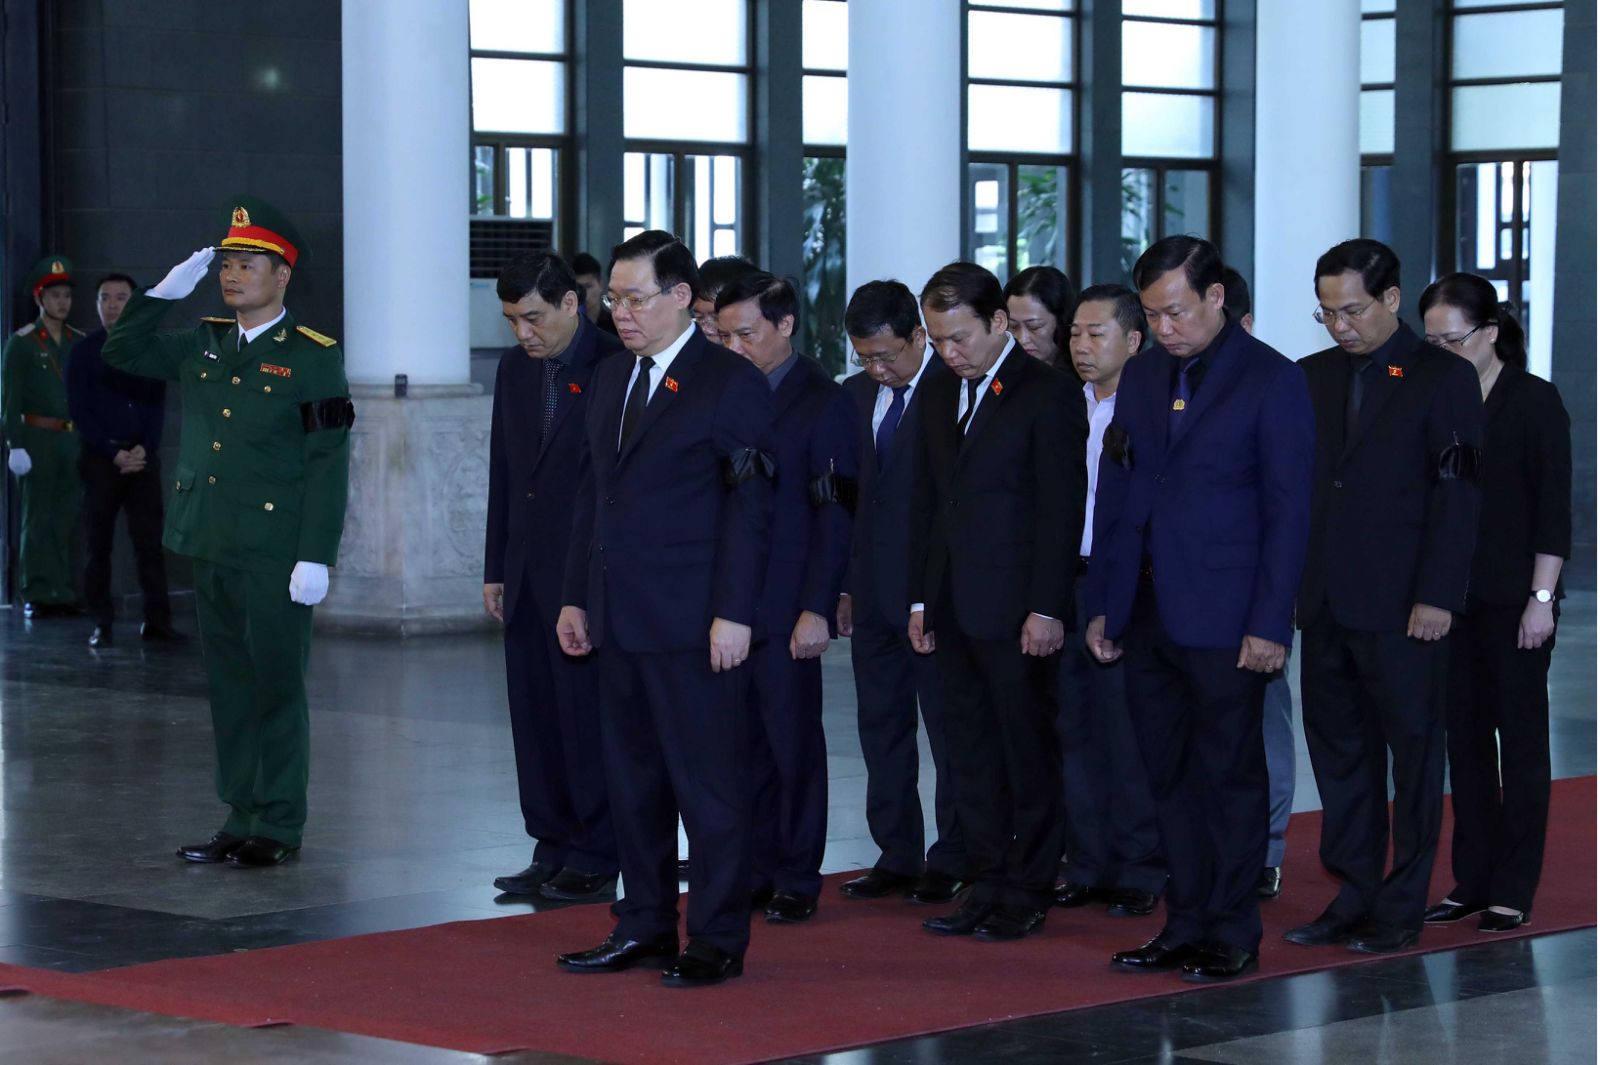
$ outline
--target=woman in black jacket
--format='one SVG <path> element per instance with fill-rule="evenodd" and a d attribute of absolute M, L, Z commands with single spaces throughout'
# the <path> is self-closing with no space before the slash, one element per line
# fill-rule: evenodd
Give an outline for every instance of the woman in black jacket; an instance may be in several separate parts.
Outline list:
<path fill-rule="evenodd" d="M 1419 305 L 1428 341 L 1469 360 L 1478 372 L 1485 402 L 1485 439 L 1479 475 L 1482 506 L 1466 611 L 1451 636 L 1447 741 L 1455 825 L 1452 845 L 1453 891 L 1425 914 L 1427 923 L 1449 923 L 1482 911 L 1480 931 L 1512 931 L 1528 920 L 1543 861 L 1550 792 L 1548 675 L 1562 593 L 1559 578 L 1571 541 L 1571 424 L 1556 388 L 1528 372 L 1523 330 L 1488 280 L 1472 273 L 1453 273 L 1426 288 Z"/>

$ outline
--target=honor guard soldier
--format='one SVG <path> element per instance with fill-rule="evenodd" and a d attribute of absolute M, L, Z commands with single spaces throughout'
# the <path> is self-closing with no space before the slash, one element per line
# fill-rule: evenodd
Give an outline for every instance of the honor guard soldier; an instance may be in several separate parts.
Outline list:
<path fill-rule="evenodd" d="M 309 734 L 305 682 L 314 607 L 324 598 L 340 541 L 347 497 L 349 429 L 355 418 L 337 342 L 295 321 L 283 306 L 285 289 L 307 249 L 287 219 L 259 199 L 236 198 L 227 235 L 217 248 L 200 249 L 146 293 L 134 296 L 104 345 L 103 359 L 116 369 L 180 382 L 183 436 L 163 542 L 170 550 L 193 557 L 196 597 L 215 731 L 218 795 L 231 810 L 221 830 L 205 843 L 181 847 L 178 856 L 194 862 L 258 866 L 277 865 L 298 851 L 306 812 Z M 191 293 L 219 251 L 222 298 L 236 318 L 205 318 L 191 331 L 157 335 L 156 326 L 175 301 Z"/>
<path fill-rule="evenodd" d="M 30 271 L 26 286 L 39 311 L 38 319 L 9 338 L 3 355 L 3 416 L 10 470 L 19 478 L 21 519 L 18 589 L 26 617 L 37 618 L 77 614 L 69 549 L 81 495 L 75 469 L 80 445 L 68 412 L 64 379 L 67 351 L 85 334 L 66 323 L 72 304 L 71 263 L 59 254 L 40 260 Z"/>

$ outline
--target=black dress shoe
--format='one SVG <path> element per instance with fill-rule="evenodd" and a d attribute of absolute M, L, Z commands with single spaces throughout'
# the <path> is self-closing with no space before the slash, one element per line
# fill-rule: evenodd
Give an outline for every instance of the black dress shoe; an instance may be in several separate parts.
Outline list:
<path fill-rule="evenodd" d="M 109 624 L 96 626 L 88 638 L 89 647 L 106 648 L 113 645 L 113 635 L 111 626 Z"/>
<path fill-rule="evenodd" d="M 1531 915 L 1527 912 L 1519 912 L 1511 914 L 1504 914 L 1488 911 L 1481 917 L 1478 926 L 1480 932 L 1496 933 L 1513 931 L 1529 922 Z"/>
<path fill-rule="evenodd" d="M 1282 890 L 1282 880 L 1281 867 L 1264 867 L 1257 885 L 1257 894 L 1259 898 L 1268 899 L 1279 897 Z"/>
<path fill-rule="evenodd" d="M 502 892 L 521 895 L 536 895 L 541 887 L 559 872 L 559 867 L 553 864 L 534 861 L 516 874 L 494 878 L 493 886 Z"/>
<path fill-rule="evenodd" d="M 888 872 L 877 869 L 873 869 L 865 874 L 840 885 L 840 892 L 847 897 L 861 899 L 877 899 L 905 893 L 919 882 L 917 878 Z"/>
<path fill-rule="evenodd" d="M 1155 910 L 1158 899 L 1156 894 L 1132 888 L 1118 888 L 1112 890 L 1108 896 L 1107 915 L 1118 917 L 1147 916 Z"/>
<path fill-rule="evenodd" d="M 976 902 L 969 897 L 961 906 L 951 913 L 944 916 L 929 918 L 922 922 L 924 928 L 932 933 L 943 936 L 957 936 L 973 934 L 978 926 L 992 913 L 994 908 L 990 905 Z"/>
<path fill-rule="evenodd" d="M 701 987 L 719 984 L 732 977 L 741 975 L 743 970 L 742 958 L 736 957 L 711 944 L 697 940 L 691 940 L 684 951 L 675 962 L 663 971 L 661 981 L 664 986 L 675 987 Z"/>
<path fill-rule="evenodd" d="M 1481 912 L 1487 909 L 1487 905 L 1479 905 L 1445 900 L 1430 907 L 1424 912 L 1423 920 L 1424 924 L 1439 924 L 1452 923 Z"/>
<path fill-rule="evenodd" d="M 1373 921 L 1365 925 L 1348 940 L 1347 947 L 1353 952 L 1372 954 L 1391 954 L 1415 947 L 1418 940 L 1418 931 Z"/>
<path fill-rule="evenodd" d="M 937 870 L 927 870 L 916 882 L 909 894 L 913 901 L 924 904 L 944 904 L 953 901 L 967 886 L 966 882 L 951 875 Z"/>
<path fill-rule="evenodd" d="M 298 852 L 300 846 L 287 844 L 265 837 L 253 836 L 244 840 L 229 856 L 228 861 L 236 867 L 266 867 L 280 865 Z"/>
<path fill-rule="evenodd" d="M 169 624 L 160 624 L 147 621 L 141 625 L 140 631 L 141 641 L 148 643 L 183 644 L 188 643 L 188 636 L 176 630 Z"/>
<path fill-rule="evenodd" d="M 1163 930 L 1160 934 L 1139 948 L 1114 953 L 1111 960 L 1113 965 L 1126 969 L 1141 971 L 1164 971 L 1178 968 L 1197 957 L 1200 952 L 1195 945 L 1185 942 Z"/>
<path fill-rule="evenodd" d="M 1235 946 L 1219 943 L 1210 943 L 1201 948 L 1199 952 L 1182 966 L 1184 980 L 1190 982 L 1216 982 L 1232 980 L 1256 969 L 1258 965 L 1258 955 Z"/>
<path fill-rule="evenodd" d="M 614 893 L 617 885 L 617 875 L 590 873 L 571 868 L 564 868 L 538 887 L 537 891 L 542 897 L 557 901 L 593 901 Z"/>
<path fill-rule="evenodd" d="M 647 962 L 661 963 L 662 967 L 678 955 L 678 942 L 675 935 L 649 941 L 628 939 L 614 933 L 599 945 L 586 950 L 559 954 L 556 959 L 557 966 L 571 972 L 586 973 L 619 972 Z"/>
<path fill-rule="evenodd" d="M 1066 908 L 1078 908 L 1089 904 L 1102 897 L 1102 893 L 1098 890 L 1081 884 L 1067 882 L 1060 885 L 1055 889 L 1054 906 Z"/>
<path fill-rule="evenodd" d="M 1347 919 L 1334 914 L 1330 909 L 1311 922 L 1294 927 L 1284 933 L 1284 939 L 1303 946 L 1323 946 L 1347 943 L 1362 925 L 1363 921 L 1359 919 Z"/>
<path fill-rule="evenodd" d="M 813 916 L 817 910 L 817 899 L 813 896 L 807 896 L 785 889 L 781 889 L 774 892 L 765 909 L 765 919 L 770 923 L 801 923 Z"/>
<path fill-rule="evenodd" d="M 177 856 L 194 863 L 209 864 L 225 862 L 246 840 L 223 832 L 218 832 L 205 843 L 180 846 L 176 852 Z"/>
<path fill-rule="evenodd" d="M 979 923 L 973 932 L 975 939 L 994 942 L 1018 940 L 1036 933 L 1042 928 L 1046 915 L 1043 910 L 1013 908 L 997 908 Z"/>

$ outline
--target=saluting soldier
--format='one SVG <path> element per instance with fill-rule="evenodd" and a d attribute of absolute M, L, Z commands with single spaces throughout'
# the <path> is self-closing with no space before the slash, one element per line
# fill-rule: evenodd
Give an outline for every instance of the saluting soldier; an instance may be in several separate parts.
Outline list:
<path fill-rule="evenodd" d="M 68 350 L 85 334 L 66 323 L 72 304 L 71 263 L 58 254 L 41 259 L 29 273 L 26 286 L 39 310 L 38 319 L 8 338 L 3 357 L 3 415 L 5 438 L 10 450 L 8 465 L 19 481 L 21 505 L 18 588 L 26 617 L 39 618 L 77 614 L 70 546 L 81 493 L 76 470 L 79 442 L 69 417 L 63 376 Z"/>
<path fill-rule="evenodd" d="M 349 429 L 355 418 L 337 342 L 295 321 L 284 307 L 284 292 L 307 248 L 287 219 L 259 199 L 236 198 L 227 235 L 217 248 L 200 249 L 147 293 L 134 296 L 105 343 L 103 359 L 116 369 L 180 382 L 182 439 L 164 537 L 167 548 L 193 558 L 199 625 L 207 669 L 218 762 L 216 789 L 230 811 L 222 829 L 205 843 L 180 847 L 177 855 L 192 862 L 260 866 L 278 865 L 299 850 L 306 814 L 309 732 L 305 682 L 313 609 L 325 596 L 341 535 L 347 498 Z M 218 251 L 223 300 L 236 318 L 206 318 L 192 331 L 157 335 L 156 326 L 173 303 L 192 292 Z"/>

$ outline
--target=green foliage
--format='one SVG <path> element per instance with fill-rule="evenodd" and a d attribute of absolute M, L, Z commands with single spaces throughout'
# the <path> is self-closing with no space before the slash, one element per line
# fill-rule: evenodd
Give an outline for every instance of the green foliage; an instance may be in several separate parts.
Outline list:
<path fill-rule="evenodd" d="M 846 339 L 843 320 L 846 303 L 845 224 L 845 160 L 837 157 L 808 157 L 804 160 L 802 193 L 806 236 L 803 251 L 803 311 L 806 353 L 817 359 L 830 375 L 838 375 L 844 368 Z"/>
<path fill-rule="evenodd" d="M 1018 271 L 1034 265 L 1063 265 L 1061 250 L 1066 223 L 1063 207 L 1062 172 L 1058 167 L 1022 166 L 1018 168 L 1016 266 Z"/>

